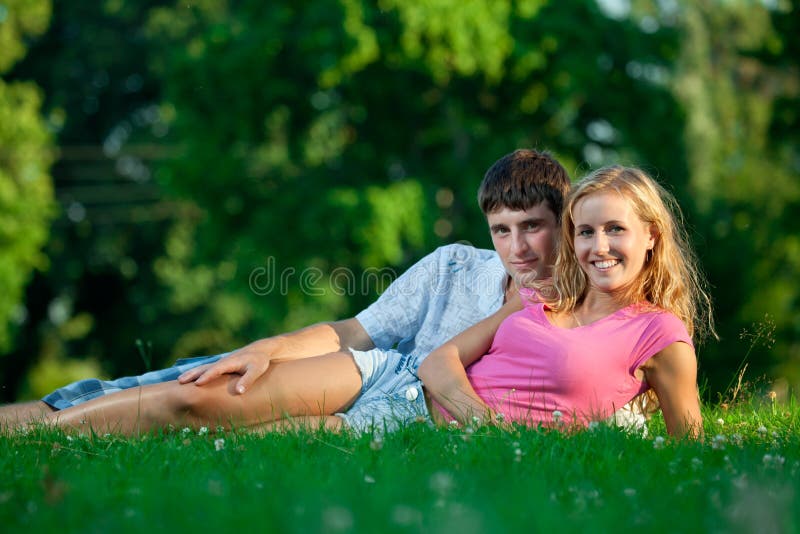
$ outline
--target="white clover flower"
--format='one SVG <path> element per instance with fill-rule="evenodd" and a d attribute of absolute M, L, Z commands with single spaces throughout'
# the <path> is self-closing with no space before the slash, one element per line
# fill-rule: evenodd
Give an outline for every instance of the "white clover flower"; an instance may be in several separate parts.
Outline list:
<path fill-rule="evenodd" d="M 217 438 L 219 439 L 215 439 L 214 444 L 215 450 L 218 451 L 224 449 L 225 445 L 225 440 L 222 438 Z"/>
<path fill-rule="evenodd" d="M 653 441 L 653 448 L 656 449 L 663 449 L 665 444 L 665 438 L 661 436 L 656 436 Z"/>
<path fill-rule="evenodd" d="M 224 428 L 223 426 L 219 425 L 216 428 L 216 433 L 223 433 L 225 429 Z"/>
<path fill-rule="evenodd" d="M 375 483 L 375 479 L 371 476 L 369 475 L 365 475 L 364 478 L 364 482 L 368 484 L 373 484 Z"/>
<path fill-rule="evenodd" d="M 193 431 L 188 427 L 184 427 L 181 431 L 181 433 L 185 435 L 190 433 Z"/>
<path fill-rule="evenodd" d="M 66 440 L 70 442 L 71 442 L 75 439 L 73 437 L 68 435 L 67 437 L 66 435 Z"/>
<path fill-rule="evenodd" d="M 716 434 L 712 440 L 712 448 L 717 450 L 724 449 L 727 439 L 724 435 Z"/>
<path fill-rule="evenodd" d="M 716 421 L 718 425 L 722 426 L 726 423 L 725 422 L 722 418 L 718 418 Z"/>
<path fill-rule="evenodd" d="M 558 410 L 554 410 L 552 413 L 552 417 L 555 423 L 560 423 L 563 416 L 562 412 Z"/>
<path fill-rule="evenodd" d="M 198 432 L 198 435 L 204 435 L 208 434 L 209 429 L 205 426 L 201 426 Z"/>
<path fill-rule="evenodd" d="M 495 414 L 495 418 L 498 423 L 502 423 L 505 421 L 505 417 L 504 413 L 500 412 L 498 412 Z"/>
<path fill-rule="evenodd" d="M 765 434 L 769 431 L 768 430 L 763 424 L 756 429 L 756 431 L 761 434 Z"/>
<path fill-rule="evenodd" d="M 371 441 L 370 444 L 370 448 L 375 451 L 381 450 L 383 446 L 383 440 L 381 436 L 379 435 L 375 435 Z"/>
<path fill-rule="evenodd" d="M 459 425 L 458 421 L 454 420 L 452 420 L 449 422 L 449 426 L 453 428 L 455 428 L 459 426 Z"/>
<path fill-rule="evenodd" d="M 692 468 L 696 470 L 701 468 L 702 466 L 702 460 L 694 456 L 691 460 L 691 464 Z"/>
<path fill-rule="evenodd" d="M 632 488 L 625 488 L 623 491 L 624 495 L 628 497 L 634 497 L 637 493 L 636 489 Z"/>
<path fill-rule="evenodd" d="M 479 426 L 481 423 L 481 419 L 478 417 L 473 415 L 471 418 L 472 423 Z"/>
<path fill-rule="evenodd" d="M 595 421 L 591 421 L 590 423 L 589 421 L 588 428 L 590 430 L 594 430 L 598 429 L 600 425 L 599 422 Z"/>

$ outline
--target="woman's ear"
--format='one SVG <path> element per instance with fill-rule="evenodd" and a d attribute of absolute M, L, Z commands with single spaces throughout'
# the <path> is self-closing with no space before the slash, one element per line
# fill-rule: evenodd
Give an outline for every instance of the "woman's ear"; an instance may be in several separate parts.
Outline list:
<path fill-rule="evenodd" d="M 649 231 L 648 250 L 653 250 L 656 242 L 659 238 L 660 234 L 656 225 L 651 223 L 649 226 Z"/>

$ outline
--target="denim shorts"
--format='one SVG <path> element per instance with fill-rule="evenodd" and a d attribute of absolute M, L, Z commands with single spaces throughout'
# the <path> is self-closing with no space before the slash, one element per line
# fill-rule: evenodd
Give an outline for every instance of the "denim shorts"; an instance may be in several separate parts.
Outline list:
<path fill-rule="evenodd" d="M 404 425 L 420 420 L 430 420 L 422 388 L 422 384 L 417 375 L 418 358 L 392 350 L 374 349 L 369 351 L 360 351 L 352 350 L 353 357 L 362 377 L 362 385 L 361 394 L 352 406 L 344 413 L 335 414 L 343 419 L 346 426 L 358 432 L 379 431 L 390 432 Z"/>
<path fill-rule="evenodd" d="M 176 380 L 182 373 L 200 365 L 215 362 L 230 353 L 225 353 L 218 355 L 178 359 L 173 366 L 136 376 L 124 377 L 112 380 L 102 380 L 94 378 L 86 379 L 71 383 L 50 393 L 41 400 L 56 410 L 60 410 L 72 407 L 96 398 L 131 388 Z"/>

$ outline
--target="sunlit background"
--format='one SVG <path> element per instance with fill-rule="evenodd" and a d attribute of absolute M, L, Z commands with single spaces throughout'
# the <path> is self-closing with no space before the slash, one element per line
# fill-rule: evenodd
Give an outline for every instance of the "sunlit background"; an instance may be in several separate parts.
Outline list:
<path fill-rule="evenodd" d="M 343 0 L 240 2 L 218 0 L 55 2 L 44 0 L 0 0 L 0 378 L 2 401 L 37 397 L 76 378 L 137 373 L 172 363 L 176 357 L 223 352 L 257 338 L 320 321 L 351 316 L 375 298 L 386 281 L 385 273 L 398 273 L 438 245 L 458 241 L 491 247 L 474 194 L 483 173 L 494 160 L 520 146 L 552 150 L 575 179 L 603 163 L 638 164 L 657 176 L 679 198 L 713 289 L 720 340 L 698 347 L 704 398 L 730 397 L 740 379 L 754 389 L 784 396 L 800 381 L 800 288 L 800 127 L 800 17 L 798 0 L 585 0 Z"/>

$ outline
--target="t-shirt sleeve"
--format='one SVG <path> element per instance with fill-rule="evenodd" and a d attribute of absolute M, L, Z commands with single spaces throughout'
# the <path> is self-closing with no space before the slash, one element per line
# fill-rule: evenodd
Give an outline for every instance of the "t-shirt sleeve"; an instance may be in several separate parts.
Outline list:
<path fill-rule="evenodd" d="M 631 356 L 631 361 L 629 370 L 631 374 L 650 358 L 675 342 L 683 342 L 694 348 L 691 338 L 683 322 L 670 312 L 657 313 L 645 328 Z"/>
<path fill-rule="evenodd" d="M 356 318 L 366 331 L 377 348 L 388 349 L 393 347 L 402 340 L 415 336 L 421 326 L 427 311 L 431 296 L 437 289 L 438 270 L 443 249 L 439 248 L 412 266 L 389 286 L 374 303 L 358 314 Z"/>

